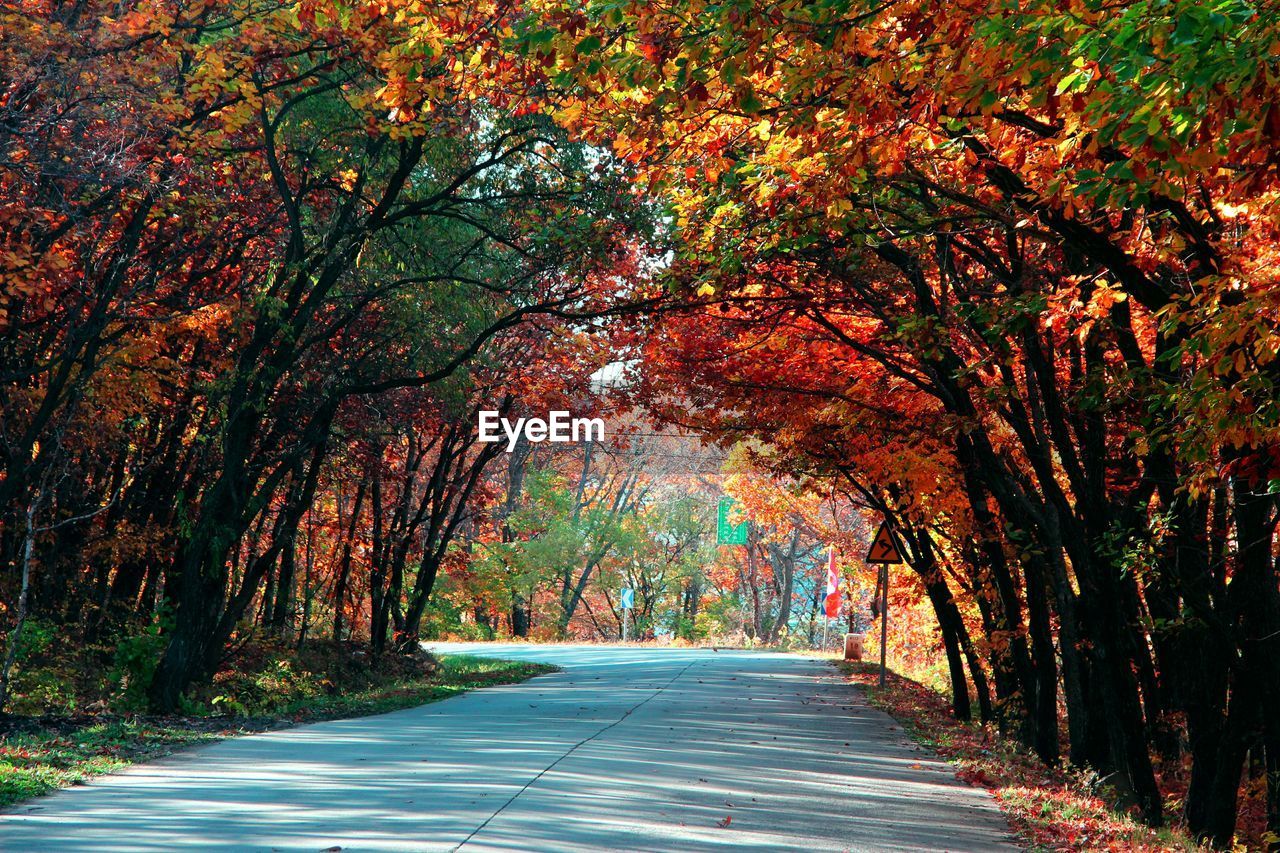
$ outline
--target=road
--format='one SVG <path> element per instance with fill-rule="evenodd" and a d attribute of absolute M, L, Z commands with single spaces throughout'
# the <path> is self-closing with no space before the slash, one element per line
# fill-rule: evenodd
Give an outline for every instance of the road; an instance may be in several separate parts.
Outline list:
<path fill-rule="evenodd" d="M 872 708 L 824 662 L 785 654 L 664 648 L 448 644 L 439 649 L 552 662 L 565 671 L 387 715 L 323 723 L 232 739 L 130 769 L 21 805 L 0 816 L 0 851 L 326 850 L 361 851 L 547 851 L 1016 850 L 1004 821 L 987 792 L 958 783 L 949 766 L 911 744 L 887 716 Z"/>

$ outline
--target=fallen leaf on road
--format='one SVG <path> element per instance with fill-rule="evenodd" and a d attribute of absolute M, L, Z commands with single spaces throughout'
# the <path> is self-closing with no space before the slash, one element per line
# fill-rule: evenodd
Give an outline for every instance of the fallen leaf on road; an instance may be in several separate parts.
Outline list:
<path fill-rule="evenodd" d="M 732 818 L 731 816 L 727 816 L 722 820 L 717 822 L 717 825 L 722 828 L 726 828 L 730 825 Z"/>

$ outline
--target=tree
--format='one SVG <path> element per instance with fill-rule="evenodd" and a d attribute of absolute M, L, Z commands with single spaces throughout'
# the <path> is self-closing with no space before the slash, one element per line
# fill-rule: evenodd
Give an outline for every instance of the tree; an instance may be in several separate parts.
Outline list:
<path fill-rule="evenodd" d="M 561 8 L 525 22 L 525 42 L 553 67 L 561 119 L 639 165 L 650 187 L 668 200 L 681 236 L 671 276 L 688 292 L 743 306 L 757 362 L 790 369 L 795 343 L 760 345 L 778 318 L 847 352 L 856 370 L 880 374 L 939 414 L 929 430 L 961 473 L 959 541 L 990 600 L 991 630 L 1016 630 L 1026 612 L 1033 663 L 1017 648 L 996 681 L 1015 679 L 1031 708 L 1027 737 L 1052 759 L 1059 655 L 1072 760 L 1104 771 L 1156 824 L 1163 818 L 1148 751 L 1174 707 L 1187 718 L 1195 766 L 1186 816 L 1198 836 L 1230 842 L 1244 744 L 1258 733 L 1246 709 L 1277 706 L 1253 685 L 1280 683 L 1256 650 L 1276 641 L 1277 578 L 1260 557 L 1273 552 L 1274 498 L 1254 495 L 1273 470 L 1274 276 L 1255 262 L 1274 246 L 1274 218 L 1257 214 L 1275 197 L 1276 76 L 1265 70 L 1276 19 L 1237 3 L 1209 13 L 1193 4 L 1098 6 L 941 9 L 908 4 L 737 3 L 719 7 L 679 3 Z M 857 406 L 861 396 L 835 387 L 825 399 Z M 1227 680 L 1214 677 L 1224 661 L 1236 661 Z M 1243 589 L 1254 606 L 1228 605 Z M 1231 550 L 1232 531 L 1253 548 Z"/>
<path fill-rule="evenodd" d="M 330 3 L 137 4 L 6 10 L 5 22 L 32 40 L 3 50 L 13 84 L 4 100 L 7 158 L 0 183 L 13 252 L 5 256 L 2 370 L 5 393 L 0 511 L 9 519 L 28 505 L 43 472 L 68 466 L 78 486 L 55 503 L 69 523 L 53 543 L 38 543 L 34 610 L 103 637 L 160 619 L 167 644 L 150 691 L 156 709 L 173 709 L 191 684 L 209 678 L 254 610 L 266 628 L 284 635 L 314 602 L 327 486 L 342 480 L 334 458 L 360 410 L 397 405 L 406 424 L 428 413 L 429 431 L 411 437 L 440 490 L 412 496 L 426 540 L 410 586 L 383 589 L 378 621 L 403 615 L 405 638 L 414 635 L 441 559 L 468 518 L 490 449 L 474 449 L 455 381 L 536 316 L 587 322 L 630 298 L 614 277 L 628 273 L 641 214 L 629 200 L 623 176 L 528 108 L 530 93 L 515 64 L 497 53 L 511 10 L 482 3 L 425 10 L 410 2 L 395 10 Z M 333 511 L 348 515 L 332 591 L 335 624 L 344 621 L 376 501 L 370 486 L 351 484 Z M 7 566 L 16 566 L 22 543 L 7 523 L 0 544 Z M 501 377 L 490 362 L 480 385 L 501 394 Z M 124 147 L 74 142 L 113 138 Z"/>

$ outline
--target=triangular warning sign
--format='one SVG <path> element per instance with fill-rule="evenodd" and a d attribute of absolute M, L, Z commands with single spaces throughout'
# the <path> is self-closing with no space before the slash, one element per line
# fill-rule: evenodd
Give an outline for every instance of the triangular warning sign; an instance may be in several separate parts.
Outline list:
<path fill-rule="evenodd" d="M 897 542 L 889 528 L 887 522 L 882 522 L 877 532 L 867 555 L 866 562 L 871 563 L 894 564 L 903 562 Z"/>

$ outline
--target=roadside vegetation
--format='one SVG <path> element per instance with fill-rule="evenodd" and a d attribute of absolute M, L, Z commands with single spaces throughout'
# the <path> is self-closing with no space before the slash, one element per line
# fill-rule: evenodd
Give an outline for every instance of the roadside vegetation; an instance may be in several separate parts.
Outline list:
<path fill-rule="evenodd" d="M 1077 769 L 1048 767 L 1016 740 L 999 733 L 993 726 L 955 720 L 947 697 L 933 689 L 890 670 L 884 688 L 878 686 L 878 666 L 872 663 L 840 661 L 836 664 L 849 681 L 862 688 L 871 704 L 889 714 L 901 724 L 905 733 L 955 766 L 957 778 L 971 785 L 984 787 L 993 794 L 1020 840 L 1033 851 L 1193 851 L 1199 849 L 1179 824 L 1158 830 L 1145 826 L 1119 804 L 1114 791 L 1094 774 Z M 1261 849 L 1260 802 L 1244 808 L 1238 850 Z M 1176 813 L 1185 784 L 1172 775 L 1163 778 L 1167 808 Z"/>
<path fill-rule="evenodd" d="M 390 657 L 371 665 L 365 654 L 345 644 L 314 644 L 300 653 L 266 645 L 250 646 L 216 676 L 211 687 L 186 701 L 181 713 L 166 715 L 139 714 L 127 687 L 107 676 L 95 685 L 86 680 L 69 679 L 52 692 L 52 672 L 78 673 L 85 670 L 71 661 L 34 670 L 39 678 L 18 683 L 33 692 L 15 694 L 14 706 L 24 712 L 0 717 L 0 807 L 82 782 L 91 777 L 216 740 L 310 722 L 378 714 L 438 701 L 476 688 L 513 683 L 556 670 L 556 666 L 462 655 L 433 656 L 423 653 Z"/>

